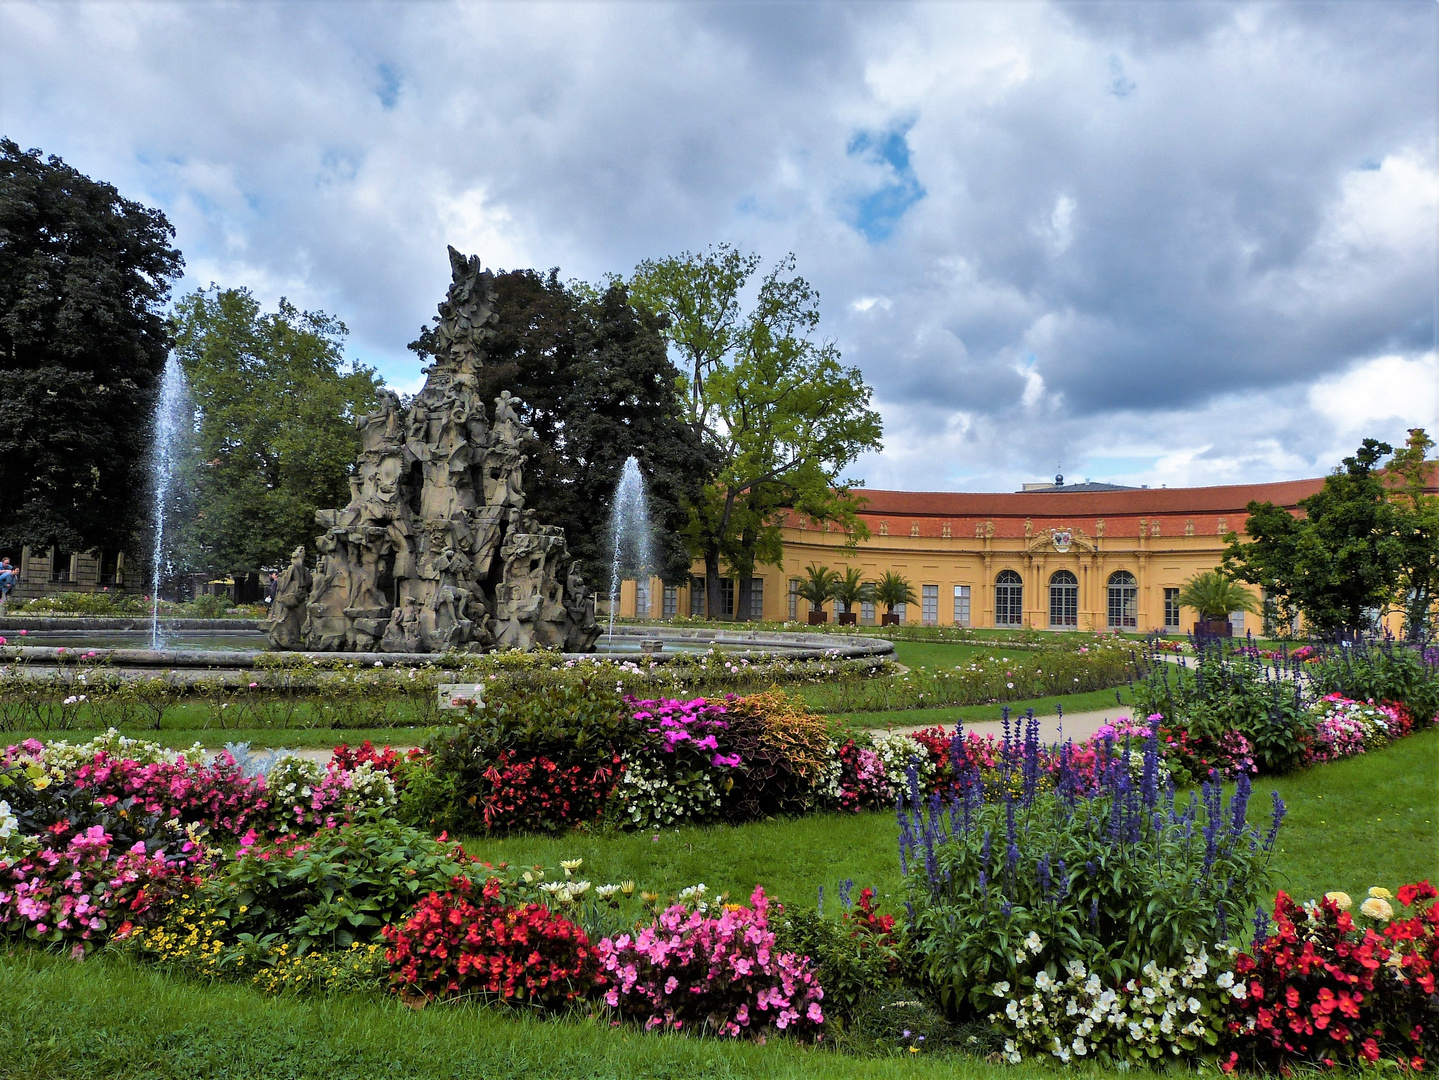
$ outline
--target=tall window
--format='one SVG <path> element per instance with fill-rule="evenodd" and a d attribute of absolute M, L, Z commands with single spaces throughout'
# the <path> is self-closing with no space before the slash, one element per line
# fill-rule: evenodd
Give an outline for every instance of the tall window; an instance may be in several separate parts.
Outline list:
<path fill-rule="evenodd" d="M 678 607 L 678 588 L 674 586 L 665 586 L 662 595 L 662 618 L 671 619 L 676 616 Z"/>
<path fill-rule="evenodd" d="M 1021 576 L 1013 570 L 1004 570 L 996 577 L 995 594 L 995 626 L 1023 626 L 1023 586 Z"/>
<path fill-rule="evenodd" d="M 749 617 L 753 620 L 763 620 L 764 579 L 760 577 L 751 578 L 750 608 Z"/>
<path fill-rule="evenodd" d="M 971 597 L 970 586 L 957 584 L 954 588 L 954 621 L 956 625 L 965 626 L 970 625 L 971 609 Z"/>
<path fill-rule="evenodd" d="M 646 619 L 650 617 L 650 606 L 651 602 L 650 583 L 648 579 L 636 580 L 636 618 Z"/>
<path fill-rule="evenodd" d="M 705 578 L 692 578 L 690 596 L 690 617 L 705 617 Z"/>
<path fill-rule="evenodd" d="M 921 589 L 922 603 L 922 625 L 938 625 L 938 585 L 922 585 Z"/>
<path fill-rule="evenodd" d="M 859 622 L 864 625 L 874 625 L 876 621 L 876 604 L 872 601 L 861 601 L 860 608 Z"/>
<path fill-rule="evenodd" d="M 799 600 L 798 591 L 800 584 L 800 580 L 793 578 L 789 580 L 788 599 L 788 620 L 793 622 L 798 620 L 798 604 Z"/>
<path fill-rule="evenodd" d="M 1051 627 L 1060 628 L 1077 627 L 1078 597 L 1078 581 L 1076 576 L 1068 570 L 1060 570 L 1051 575 L 1049 587 L 1049 622 Z"/>
<path fill-rule="evenodd" d="M 1179 588 L 1175 587 L 1165 587 L 1164 592 L 1164 626 L 1166 630 L 1178 630 L 1181 625 L 1180 617 Z"/>
<path fill-rule="evenodd" d="M 734 579 L 726 578 L 721 578 L 719 583 L 720 587 L 721 611 L 719 617 L 729 619 L 734 618 L 735 610 L 735 604 L 736 584 Z"/>
<path fill-rule="evenodd" d="M 1135 577 L 1129 571 L 1118 571 L 1110 576 L 1108 583 L 1108 626 L 1114 629 L 1137 629 L 1137 585 Z"/>
<path fill-rule="evenodd" d="M 901 624 L 906 621 L 907 613 L 907 605 L 903 603 L 895 604 L 891 610 Z"/>
<path fill-rule="evenodd" d="M 58 549 L 52 549 L 50 581 L 58 583 L 66 583 L 71 580 L 72 556 L 70 552 L 63 552 Z"/>

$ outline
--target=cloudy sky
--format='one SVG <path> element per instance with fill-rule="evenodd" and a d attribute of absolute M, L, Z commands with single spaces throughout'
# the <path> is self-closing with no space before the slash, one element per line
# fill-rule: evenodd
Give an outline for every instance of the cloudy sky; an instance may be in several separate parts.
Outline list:
<path fill-rule="evenodd" d="M 1006 490 L 1064 469 L 1068 478 L 1178 486 L 1322 475 L 1367 434 L 1398 440 L 1414 424 L 1439 429 L 1435 312 L 1439 296 L 1439 165 L 1436 161 L 1439 8 L 1430 0 L 1317 3 L 598 3 L 0 3 L 0 133 L 53 154 L 167 212 L 188 265 L 181 291 L 215 282 L 337 314 L 351 329 L 350 350 L 403 390 L 418 387 L 418 365 L 406 348 L 448 283 L 447 241 L 498 268 L 558 266 L 567 278 L 628 274 L 639 260 L 728 241 L 773 259 L 790 250 L 821 293 L 825 332 L 865 374 L 885 419 L 885 449 L 852 469 L 873 487 Z"/>

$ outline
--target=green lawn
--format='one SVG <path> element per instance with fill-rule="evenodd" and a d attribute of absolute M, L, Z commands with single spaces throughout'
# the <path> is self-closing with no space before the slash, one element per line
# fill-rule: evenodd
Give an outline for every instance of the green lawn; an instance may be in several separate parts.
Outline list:
<path fill-rule="evenodd" d="M 1004 655 L 1003 649 L 988 645 L 958 644 L 935 642 L 894 641 L 896 660 L 905 666 L 952 667 L 968 663 L 976 658 L 994 655 Z"/>
<path fill-rule="evenodd" d="M 261 1080 L 484 1077 L 673 1078 L 788 1077 L 1013 1077 L 1025 1074 L 968 1058 L 862 1059 L 778 1041 L 766 1046 L 648 1035 L 588 1018 L 546 1021 L 469 1006 L 432 1007 L 418 1014 L 386 1000 L 342 997 L 316 1000 L 268 999 L 240 985 L 207 985 L 168 976 L 106 955 L 81 964 L 19 947 L 0 955 L 0 1077 L 143 1078 L 240 1077 Z M 756 882 L 789 904 L 812 904 L 821 885 L 830 897 L 842 877 L 875 886 L 892 910 L 900 905 L 892 815 L 871 813 L 654 833 L 469 840 L 468 848 L 485 859 L 555 865 L 560 858 L 584 857 L 583 875 L 596 882 L 630 879 L 665 892 L 702 881 L 713 890 L 747 896 Z M 1251 820 L 1267 820 L 1270 789 L 1278 789 L 1290 808 L 1276 860 L 1277 885 L 1304 899 L 1338 887 L 1357 895 L 1374 883 L 1390 887 L 1439 873 L 1434 824 L 1439 818 L 1439 733 L 1431 730 L 1376 752 L 1257 785 Z M 1080 1069 L 1079 1077 L 1120 1075 Z"/>
<path fill-rule="evenodd" d="M 948 726 L 962 719 L 967 723 L 1002 720 L 1003 706 L 995 704 L 969 706 L 949 706 L 914 710 L 836 714 L 835 718 L 852 727 L 878 728 L 889 726 L 905 726 L 941 724 Z M 1061 704 L 1066 714 L 1094 711 L 1122 705 L 1126 709 L 1133 699 L 1130 687 L 1123 686 L 1084 693 L 1031 699 L 1007 703 L 1012 716 L 1021 715 L 1031 708 L 1039 716 L 1053 716 Z"/>

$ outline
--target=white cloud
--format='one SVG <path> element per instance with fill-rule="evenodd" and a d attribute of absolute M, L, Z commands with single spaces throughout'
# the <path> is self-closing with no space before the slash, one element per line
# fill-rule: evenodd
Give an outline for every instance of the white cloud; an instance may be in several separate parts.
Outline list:
<path fill-rule="evenodd" d="M 6 3 L 0 6 L 0 130 L 166 210 L 188 262 L 187 289 L 214 281 L 335 313 L 351 327 L 354 350 L 401 386 L 414 386 L 419 365 L 403 346 L 432 314 L 448 279 L 447 241 L 497 266 L 559 266 L 567 277 L 625 273 L 640 259 L 728 240 L 775 258 L 789 250 L 824 297 L 824 329 L 873 384 L 887 423 L 887 449 L 858 466 L 874 485 L 1008 488 L 1050 473 L 1057 457 L 1071 476 L 1098 462 L 1117 480 L 1168 484 L 1320 474 L 1366 435 L 1433 417 L 1434 309 L 1439 202 L 1432 14 L 1409 3 L 1357 5 L 1025 5 L 375 4 Z M 855 229 L 854 205 L 894 180 L 893 163 L 847 152 L 857 134 L 900 133 L 921 197 L 905 208 L 888 237 L 872 242 Z"/>

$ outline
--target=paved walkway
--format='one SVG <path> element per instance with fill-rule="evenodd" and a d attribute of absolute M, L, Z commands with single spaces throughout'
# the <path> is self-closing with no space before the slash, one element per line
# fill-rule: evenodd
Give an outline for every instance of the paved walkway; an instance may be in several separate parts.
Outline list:
<path fill-rule="evenodd" d="M 1117 705 L 1106 709 L 1084 712 L 1066 713 L 1062 721 L 1062 734 L 1060 719 L 1054 715 L 1039 717 L 1041 739 L 1047 742 L 1059 742 L 1066 738 L 1080 740 L 1096 733 L 1105 722 L 1130 716 L 1132 712 L 1130 707 Z M 983 721 L 979 722 L 965 722 L 964 728 L 966 732 L 999 737 L 1004 733 L 1002 721 Z M 887 730 L 899 733 L 909 733 L 935 726 L 936 721 L 931 723 L 875 728 L 870 730 Z M 953 728 L 953 723 L 946 723 L 946 727 Z"/>

